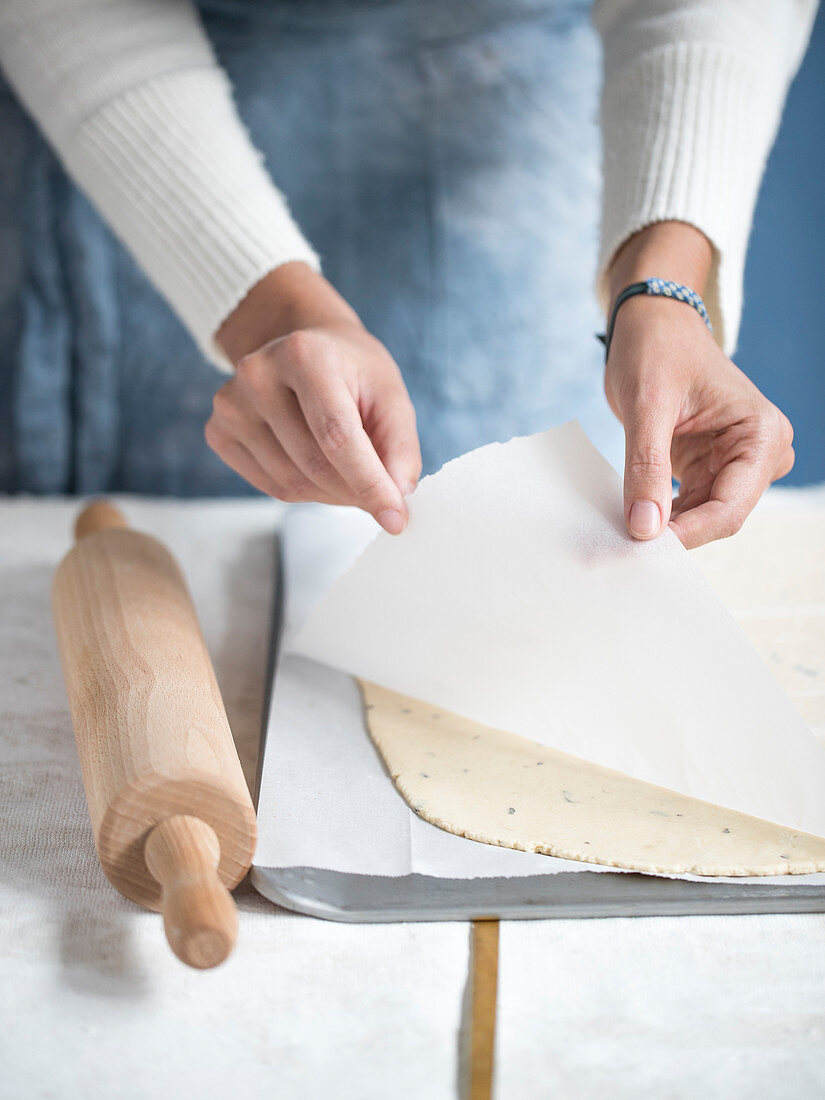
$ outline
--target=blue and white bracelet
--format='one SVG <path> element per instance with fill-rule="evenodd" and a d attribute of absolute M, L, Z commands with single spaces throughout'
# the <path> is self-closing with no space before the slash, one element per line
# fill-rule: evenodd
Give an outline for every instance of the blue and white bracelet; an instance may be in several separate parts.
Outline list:
<path fill-rule="evenodd" d="M 652 296 L 673 298 L 694 308 L 702 318 L 711 333 L 713 329 L 706 307 L 700 295 L 688 287 L 675 281 L 654 277 L 629 285 L 616 298 L 609 321 L 606 334 L 599 335 L 598 339 L 605 345 L 605 359 L 608 355 L 618 310 L 625 301 L 631 297 L 641 294 Z"/>

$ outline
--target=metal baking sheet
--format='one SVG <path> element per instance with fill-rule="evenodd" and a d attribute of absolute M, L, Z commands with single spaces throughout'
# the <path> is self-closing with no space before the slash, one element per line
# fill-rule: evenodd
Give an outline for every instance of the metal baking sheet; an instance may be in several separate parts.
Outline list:
<path fill-rule="evenodd" d="M 318 821 L 323 818 L 330 835 L 339 829 L 362 830 L 358 842 L 368 863 L 371 851 L 392 842 L 392 828 L 377 836 L 375 816 L 359 808 L 376 796 L 393 799 L 392 815 L 407 814 L 415 831 L 436 829 L 411 813 L 395 790 L 366 732 L 358 693 L 349 677 L 301 658 L 279 653 L 286 578 L 279 548 L 269 660 L 270 676 L 262 733 L 256 801 L 265 785 L 265 819 L 259 814 L 262 842 L 251 873 L 252 883 L 263 896 L 291 910 L 326 919 L 348 922 L 471 920 L 485 918 L 516 919 L 825 911 L 825 876 L 791 876 L 759 880 L 692 881 L 603 869 L 496 875 L 486 870 L 478 877 L 445 872 L 453 858 L 461 868 L 463 852 L 475 866 L 481 848 L 490 861 L 519 859 L 518 868 L 541 866 L 549 857 L 494 848 L 435 830 L 444 839 L 449 854 L 440 874 L 370 874 L 361 869 L 346 873 L 323 866 Z M 302 758 L 304 737 L 289 739 L 297 728 L 340 739 L 349 768 L 324 767 L 324 777 L 299 799 L 294 796 L 296 769 L 310 769 L 316 745 L 308 746 Z M 287 819 L 293 837 L 305 831 L 316 847 L 296 865 L 294 845 L 284 844 L 293 858 L 279 859 L 279 829 Z M 323 743 L 328 762 L 343 759 L 331 741 Z"/>
<path fill-rule="evenodd" d="M 785 912 L 822 912 L 825 908 L 825 887 L 815 886 L 705 884 L 634 874 L 579 872 L 525 878 L 445 879 L 419 875 L 392 877 L 351 874 L 312 868 L 272 868 L 255 866 L 251 878 L 258 892 L 285 908 L 329 920 L 358 923 L 492 919 L 526 919 L 776 913 Z"/>

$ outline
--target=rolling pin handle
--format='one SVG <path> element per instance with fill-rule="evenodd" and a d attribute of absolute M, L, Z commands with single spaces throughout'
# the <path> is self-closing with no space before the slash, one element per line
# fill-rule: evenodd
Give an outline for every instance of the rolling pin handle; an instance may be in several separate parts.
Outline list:
<path fill-rule="evenodd" d="M 175 815 L 161 822 L 152 829 L 145 842 L 144 855 L 149 871 L 162 887 L 162 908 L 167 939 L 173 951 L 185 963 L 200 970 L 216 966 L 229 955 L 235 942 L 238 926 L 237 911 L 232 896 L 217 874 L 220 857 L 220 845 L 214 830 L 199 818 L 186 815 Z"/>
<path fill-rule="evenodd" d="M 108 529 L 125 529 L 129 525 L 120 510 L 104 499 L 98 499 L 86 506 L 79 515 L 75 524 L 75 538 L 78 542 L 87 536 Z"/>

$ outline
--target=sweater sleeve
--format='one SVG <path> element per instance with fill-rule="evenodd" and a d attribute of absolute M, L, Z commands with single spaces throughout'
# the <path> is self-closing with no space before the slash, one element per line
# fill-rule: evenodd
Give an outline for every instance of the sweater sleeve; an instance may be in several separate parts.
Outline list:
<path fill-rule="evenodd" d="M 778 126 L 787 90 L 805 52 L 816 10 L 814 0 L 596 0 L 593 17 L 605 51 L 601 109 L 603 141 L 603 205 L 597 290 L 602 308 L 608 306 L 607 269 L 617 250 L 631 235 L 650 224 L 665 220 L 683 221 L 700 228 L 713 244 L 713 264 L 705 299 L 719 342 L 730 355 L 735 348 L 741 315 L 745 254 L 759 185 Z"/>
<path fill-rule="evenodd" d="M 8 79 L 64 164 L 184 323 L 204 353 L 222 369 L 231 367 L 213 340 L 223 320 L 267 272 L 288 261 L 303 261 L 318 270 L 318 258 L 291 218 L 284 199 L 271 180 L 236 111 L 228 78 L 218 63 L 190 0 L 0 0 L 0 63 Z"/>

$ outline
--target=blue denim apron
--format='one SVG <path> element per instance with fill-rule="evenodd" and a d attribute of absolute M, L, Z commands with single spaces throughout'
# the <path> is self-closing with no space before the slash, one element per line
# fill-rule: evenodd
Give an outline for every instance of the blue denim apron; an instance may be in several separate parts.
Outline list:
<path fill-rule="evenodd" d="M 601 356 L 593 334 L 601 324 L 593 295 L 599 185 L 597 120 L 598 48 L 584 0 L 206 0 L 200 5 L 207 30 L 235 88 L 240 112 L 300 224 L 322 257 L 325 273 L 398 360 L 415 403 L 427 470 L 478 444 L 540 429 L 577 415 L 597 442 L 615 454 L 618 436 L 601 391 Z M 180 324 L 70 182 L 8 89 L 0 87 L 0 234 L 0 490 L 91 493 L 106 490 L 202 495 L 252 491 L 207 449 L 201 431 L 222 376 L 203 360 Z"/>

